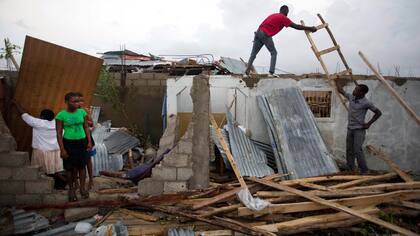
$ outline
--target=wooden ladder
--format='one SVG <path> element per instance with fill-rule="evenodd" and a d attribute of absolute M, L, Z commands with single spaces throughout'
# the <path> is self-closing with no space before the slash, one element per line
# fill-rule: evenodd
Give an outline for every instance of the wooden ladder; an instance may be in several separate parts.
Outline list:
<path fill-rule="evenodd" d="M 325 21 L 319 13 L 317 15 L 323 24 L 316 26 L 317 30 L 326 29 L 332 41 L 334 46 L 320 51 L 317 48 L 314 41 L 311 36 L 311 32 L 305 30 L 305 33 L 311 45 L 312 50 L 320 63 L 325 73 L 325 77 L 330 85 L 331 85 L 340 99 L 345 108 L 348 109 L 344 98 L 339 94 L 335 85 L 334 79 L 341 77 L 339 76 L 349 75 L 353 82 L 357 85 L 357 83 L 353 76 L 351 68 L 349 67 L 345 58 L 329 27 L 329 25 Z M 334 74 L 330 74 L 327 67 L 322 58 L 322 56 L 335 51 L 338 53 L 340 58 L 346 69 L 343 71 Z M 303 21 L 301 21 L 301 25 L 305 25 Z"/>

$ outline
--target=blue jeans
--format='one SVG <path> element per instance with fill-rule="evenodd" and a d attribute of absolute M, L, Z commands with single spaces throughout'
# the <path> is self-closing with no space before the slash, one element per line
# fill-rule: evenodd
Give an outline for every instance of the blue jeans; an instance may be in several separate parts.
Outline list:
<path fill-rule="evenodd" d="M 271 57 L 269 73 L 273 74 L 275 71 L 275 67 L 276 63 L 277 53 L 272 37 L 267 36 L 263 31 L 259 30 L 254 33 L 255 34 L 254 38 L 252 51 L 249 59 L 246 72 L 247 72 L 248 74 L 252 67 L 252 65 L 255 59 L 261 48 L 265 45 L 266 47 L 269 51 L 271 55 Z"/>

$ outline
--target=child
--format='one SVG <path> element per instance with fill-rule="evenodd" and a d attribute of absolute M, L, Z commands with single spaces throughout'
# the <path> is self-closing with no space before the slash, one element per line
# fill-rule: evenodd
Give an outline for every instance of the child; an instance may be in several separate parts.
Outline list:
<path fill-rule="evenodd" d="M 89 198 L 89 193 L 85 188 L 86 171 L 85 171 L 87 160 L 87 152 L 91 150 L 92 144 L 87 119 L 87 114 L 83 109 L 79 109 L 79 102 L 77 94 L 73 92 L 65 94 L 65 101 L 67 106 L 66 110 L 63 110 L 56 115 L 56 124 L 57 138 L 63 160 L 63 164 L 68 176 L 69 194 L 68 192 L 69 201 L 77 201 L 77 198 L 75 188 L 76 176 L 79 175 L 80 181 L 80 193 L 83 199 Z"/>
<path fill-rule="evenodd" d="M 47 175 L 55 177 L 60 176 L 57 174 L 63 170 L 63 162 L 60 156 L 60 150 L 59 146 L 57 142 L 56 129 L 56 123 L 54 119 L 54 111 L 47 109 L 42 110 L 40 114 L 40 118 L 33 117 L 24 110 L 16 101 L 12 101 L 24 122 L 33 128 L 32 135 L 32 148 L 33 148 L 31 161 L 31 165 L 35 166 L 40 166 L 42 171 Z M 57 178 L 55 187 L 57 187 Z"/>
<path fill-rule="evenodd" d="M 92 158 L 96 153 L 94 146 L 95 145 L 92 136 L 91 137 L 92 145 L 92 149 L 88 154 L 87 159 L 88 157 L 87 163 L 87 167 L 89 180 L 88 185 L 88 190 L 90 190 L 93 186 L 93 179 L 92 162 Z M 87 114 L 87 118 L 88 124 L 91 130 L 89 131 L 92 131 L 94 127 L 93 126 L 93 122 L 91 117 L 88 111 L 88 109 L 84 108 L 84 98 L 82 93 L 76 92 L 77 96 L 78 94 L 79 103 L 79 107 L 80 109 L 84 109 Z"/>

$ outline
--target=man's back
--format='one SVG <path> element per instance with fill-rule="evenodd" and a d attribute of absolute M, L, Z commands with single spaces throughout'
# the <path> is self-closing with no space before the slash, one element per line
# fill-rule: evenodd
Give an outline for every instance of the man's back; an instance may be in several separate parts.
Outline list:
<path fill-rule="evenodd" d="M 272 37 L 283 29 L 283 27 L 289 27 L 292 22 L 289 18 L 281 13 L 274 13 L 267 17 L 261 24 L 258 29 L 263 31 L 268 35 L 266 36 Z"/>

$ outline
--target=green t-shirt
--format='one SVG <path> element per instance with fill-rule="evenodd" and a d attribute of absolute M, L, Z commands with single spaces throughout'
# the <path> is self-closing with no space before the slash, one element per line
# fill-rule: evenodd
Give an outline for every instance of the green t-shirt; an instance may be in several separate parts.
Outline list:
<path fill-rule="evenodd" d="M 58 113 L 55 119 L 61 121 L 63 125 L 63 127 L 64 133 L 63 138 L 71 140 L 77 140 L 86 138 L 86 136 L 83 125 L 84 125 L 84 121 L 85 117 L 88 114 L 83 110 L 85 109 L 77 109 L 75 112 L 71 113 L 65 110 L 62 111 Z"/>

